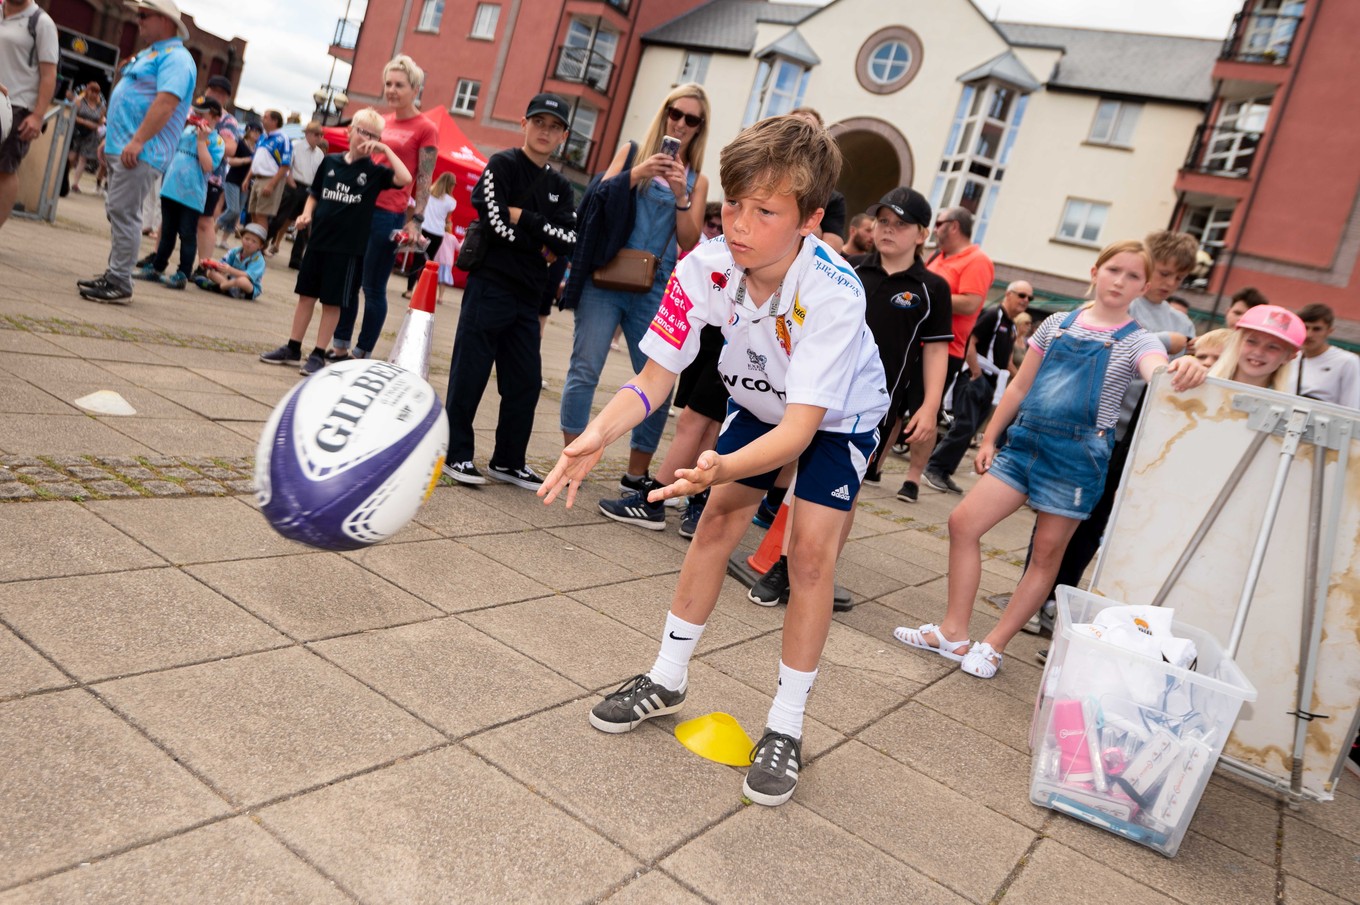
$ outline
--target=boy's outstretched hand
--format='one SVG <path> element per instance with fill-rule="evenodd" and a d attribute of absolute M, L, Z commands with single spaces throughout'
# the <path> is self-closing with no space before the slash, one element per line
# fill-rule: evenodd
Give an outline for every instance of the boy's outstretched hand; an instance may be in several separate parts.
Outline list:
<path fill-rule="evenodd" d="M 675 482 L 649 492 L 648 501 L 654 503 L 675 497 L 697 495 L 710 487 L 716 480 L 721 457 L 716 451 L 709 450 L 700 454 L 695 467 L 691 469 L 675 469 Z"/>
<path fill-rule="evenodd" d="M 546 477 L 537 492 L 547 506 L 552 504 L 565 488 L 567 494 L 565 507 L 572 508 L 580 484 L 602 457 L 605 446 L 603 438 L 589 425 L 585 431 L 571 443 L 565 447 L 556 464 Z"/>

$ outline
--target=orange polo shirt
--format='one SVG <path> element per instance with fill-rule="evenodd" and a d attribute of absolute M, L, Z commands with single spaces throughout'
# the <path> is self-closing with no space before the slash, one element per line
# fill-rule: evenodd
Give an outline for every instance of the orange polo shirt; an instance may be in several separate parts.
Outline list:
<path fill-rule="evenodd" d="M 953 295 L 974 294 L 979 296 L 985 301 L 994 279 L 994 263 L 976 244 L 971 244 L 954 255 L 937 254 L 927 264 L 927 268 L 945 279 Z M 953 358 L 963 358 L 970 333 L 981 311 L 981 307 L 973 313 L 968 315 L 952 314 L 953 337 L 948 348 L 948 355 Z"/>

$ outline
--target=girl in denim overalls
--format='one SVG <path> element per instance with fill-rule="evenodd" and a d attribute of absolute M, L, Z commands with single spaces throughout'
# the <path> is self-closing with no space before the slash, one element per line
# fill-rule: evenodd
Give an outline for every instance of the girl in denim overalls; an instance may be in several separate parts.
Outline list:
<path fill-rule="evenodd" d="M 961 662 L 961 669 L 980 678 L 991 678 L 1000 666 L 1005 645 L 1040 608 L 1077 524 L 1088 516 L 1102 493 L 1120 400 L 1135 374 L 1149 380 L 1155 369 L 1168 363 L 1162 344 L 1128 317 L 1129 306 L 1144 288 L 1152 263 L 1142 243 L 1128 240 L 1104 248 L 1092 270 L 1094 302 L 1036 330 L 1023 365 L 1007 389 L 985 433 L 975 463 L 983 477 L 950 516 L 948 609 L 942 623 L 895 630 L 898 641 Z M 971 645 L 966 636 L 981 573 L 981 536 L 1027 502 L 1038 513 L 1032 558 L 997 626 L 981 641 Z M 1202 383 L 1206 370 L 1188 355 L 1169 365 L 1174 389 L 1184 390 Z M 1009 426 L 1005 447 L 997 452 L 998 437 Z"/>

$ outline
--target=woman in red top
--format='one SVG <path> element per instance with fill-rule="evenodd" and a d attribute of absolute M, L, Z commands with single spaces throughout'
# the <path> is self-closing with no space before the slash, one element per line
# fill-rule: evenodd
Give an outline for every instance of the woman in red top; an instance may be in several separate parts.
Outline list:
<path fill-rule="evenodd" d="M 363 264 L 364 317 L 359 334 L 353 345 L 353 357 L 366 358 L 371 355 L 384 325 L 387 314 L 387 286 L 399 246 L 392 237 L 396 230 L 403 230 L 411 242 L 418 237 L 436 160 L 438 131 L 436 126 L 418 111 L 415 102 L 424 81 L 424 72 L 412 58 L 403 54 L 392 59 L 384 68 L 384 98 L 393 111 L 385 114 L 382 136 L 371 136 L 372 140 L 382 140 L 415 176 L 413 183 L 403 188 L 386 190 L 379 195 L 373 216 L 369 241 Z M 348 360 L 358 306 L 343 307 L 332 344 L 331 361 Z M 414 189 L 414 207 L 410 205 Z"/>

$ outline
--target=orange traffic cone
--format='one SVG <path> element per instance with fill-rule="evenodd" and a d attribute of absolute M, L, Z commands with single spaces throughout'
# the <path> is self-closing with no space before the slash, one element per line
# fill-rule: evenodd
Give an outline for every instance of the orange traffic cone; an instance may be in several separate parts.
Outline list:
<path fill-rule="evenodd" d="M 764 575 L 782 554 L 783 542 L 789 510 L 787 502 L 781 504 L 775 518 L 755 552 L 747 558 L 747 565 L 759 575 Z"/>
<path fill-rule="evenodd" d="M 438 282 L 438 264 L 430 260 L 424 265 L 405 317 L 398 333 L 388 360 L 391 363 L 427 378 L 429 373 L 429 355 L 431 347 Z"/>

